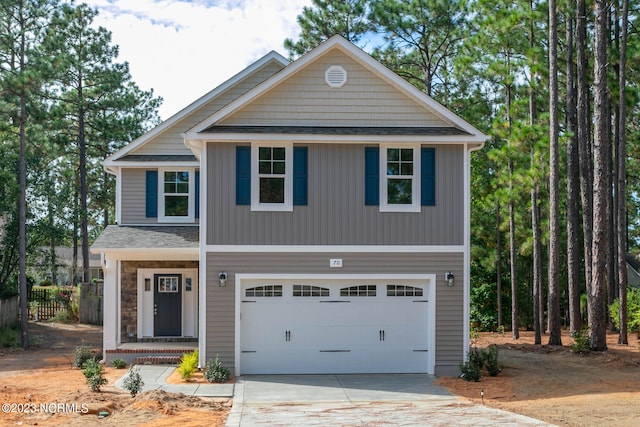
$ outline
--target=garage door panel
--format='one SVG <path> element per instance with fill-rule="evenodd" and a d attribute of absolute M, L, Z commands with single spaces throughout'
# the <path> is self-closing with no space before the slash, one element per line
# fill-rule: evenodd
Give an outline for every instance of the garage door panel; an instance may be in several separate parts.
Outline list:
<path fill-rule="evenodd" d="M 322 288 L 330 290 L 329 294 L 311 296 L 310 286 L 305 287 L 307 295 L 302 297 L 302 287 L 284 281 L 281 295 L 257 298 L 241 303 L 241 353 L 240 361 L 242 373 L 250 374 L 265 373 L 283 374 L 306 373 L 410 373 L 428 372 L 428 332 L 427 311 L 428 305 L 421 296 L 426 294 L 426 284 L 419 285 L 413 284 L 421 293 L 418 298 L 414 295 L 388 296 L 386 283 L 379 282 L 375 285 L 359 286 L 360 290 L 349 290 L 350 295 L 340 294 L 341 289 L 351 289 L 348 283 L 337 281 L 327 281 L 320 284 Z"/>

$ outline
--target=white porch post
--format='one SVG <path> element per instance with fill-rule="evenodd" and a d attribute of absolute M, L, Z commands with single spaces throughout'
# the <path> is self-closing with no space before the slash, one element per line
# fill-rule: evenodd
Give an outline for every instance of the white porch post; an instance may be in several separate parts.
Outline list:
<path fill-rule="evenodd" d="M 103 261 L 104 281 L 103 292 L 103 351 L 109 350 L 113 350 L 117 348 L 118 336 L 117 330 L 118 326 L 118 304 L 119 306 L 117 285 L 118 281 L 118 271 L 117 266 L 119 262 L 115 259 L 104 256 Z"/>

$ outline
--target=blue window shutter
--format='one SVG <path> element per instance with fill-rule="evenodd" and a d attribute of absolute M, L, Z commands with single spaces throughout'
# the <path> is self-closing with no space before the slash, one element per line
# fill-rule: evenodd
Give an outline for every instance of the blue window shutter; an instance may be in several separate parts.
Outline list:
<path fill-rule="evenodd" d="M 293 147 L 293 205 L 308 205 L 308 151 L 307 147 Z"/>
<path fill-rule="evenodd" d="M 200 202 L 200 171 L 195 171 L 195 218 L 199 218 Z"/>
<path fill-rule="evenodd" d="M 157 218 L 158 214 L 158 170 L 146 170 L 146 195 L 145 214 L 147 218 Z"/>
<path fill-rule="evenodd" d="M 436 198 L 435 181 L 435 148 L 422 148 L 421 149 L 421 206 L 434 206 Z"/>
<path fill-rule="evenodd" d="M 365 147 L 365 205 L 370 206 L 374 206 L 379 205 L 379 167 L 380 169 L 379 160 L 379 147 Z"/>
<path fill-rule="evenodd" d="M 251 205 L 251 146 L 236 146 L 236 205 Z"/>

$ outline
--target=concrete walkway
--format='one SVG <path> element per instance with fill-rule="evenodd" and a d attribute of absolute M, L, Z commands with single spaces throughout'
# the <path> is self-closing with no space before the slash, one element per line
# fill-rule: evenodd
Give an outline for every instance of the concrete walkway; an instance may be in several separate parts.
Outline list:
<path fill-rule="evenodd" d="M 142 391 L 155 390 L 161 390 L 172 393 L 181 393 L 186 395 L 207 397 L 211 396 L 232 398 L 234 393 L 234 384 L 189 384 L 179 385 L 166 383 L 166 379 L 174 370 L 176 365 L 137 365 L 140 369 L 140 374 L 144 383 Z M 117 388 L 123 388 L 122 384 L 127 374 L 114 383 Z"/>
<path fill-rule="evenodd" d="M 145 384 L 143 391 L 156 389 L 185 395 L 233 398 L 233 405 L 226 423 L 226 427 L 271 426 L 351 426 L 374 425 L 397 426 L 547 426 L 551 425 L 541 421 L 512 413 L 466 402 L 455 397 L 432 383 L 435 377 L 427 375 L 253 375 L 236 378 L 236 384 L 209 384 L 175 385 L 166 383 L 166 379 L 176 366 L 140 365 L 140 373 Z M 116 386 L 122 388 L 123 377 L 116 382 Z"/>

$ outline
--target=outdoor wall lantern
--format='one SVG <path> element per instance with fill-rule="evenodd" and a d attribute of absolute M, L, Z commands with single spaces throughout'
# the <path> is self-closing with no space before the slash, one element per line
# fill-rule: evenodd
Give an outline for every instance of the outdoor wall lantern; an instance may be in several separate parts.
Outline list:
<path fill-rule="evenodd" d="M 226 285 L 227 277 L 227 273 L 225 272 L 220 272 L 218 278 L 219 276 L 219 286 L 221 287 L 225 287 Z"/>
<path fill-rule="evenodd" d="M 453 287 L 454 285 L 454 278 L 455 278 L 454 274 L 450 271 L 446 273 L 445 274 L 445 278 L 448 287 Z"/>

